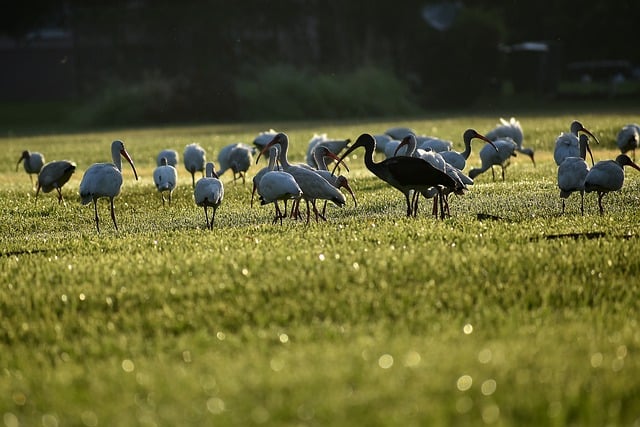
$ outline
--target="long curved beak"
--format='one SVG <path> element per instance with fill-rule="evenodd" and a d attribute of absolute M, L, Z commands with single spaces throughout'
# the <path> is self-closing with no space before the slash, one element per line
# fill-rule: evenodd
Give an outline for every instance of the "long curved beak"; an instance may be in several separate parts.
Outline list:
<path fill-rule="evenodd" d="M 276 136 L 268 143 L 264 146 L 258 155 L 256 159 L 256 164 L 258 164 L 259 159 L 263 154 L 269 150 L 271 146 L 275 144 L 278 137 Z"/>
<path fill-rule="evenodd" d="M 592 166 L 594 166 L 594 158 L 592 152 L 592 151 L 588 142 L 587 141 L 586 148 L 586 149 L 590 156 L 592 161 Z"/>
<path fill-rule="evenodd" d="M 351 147 L 341 156 L 340 157 L 329 151 L 326 153 L 330 153 L 332 154 L 328 157 L 332 157 L 336 162 L 331 172 L 332 175 L 335 175 L 335 171 L 340 164 L 342 163 L 345 167 L 348 172 L 350 172 L 350 171 L 344 160 L 350 153 L 352 150 L 353 152 L 353 147 Z"/>
<path fill-rule="evenodd" d="M 497 152 L 499 151 L 497 147 L 494 143 L 494 142 L 490 140 L 490 139 L 483 135 L 478 133 L 476 133 L 475 137 L 483 140 L 492 146 L 495 150 Z"/>
<path fill-rule="evenodd" d="M 400 144 L 399 144 L 394 152 L 394 156 L 397 156 L 397 154 L 401 147 L 408 145 L 409 140 L 407 139 L 409 138 L 403 138 L 403 139 Z"/>
<path fill-rule="evenodd" d="M 579 130 L 585 132 L 587 134 L 591 137 L 599 144 L 599 141 L 596 136 L 591 133 L 590 131 L 583 127 Z"/>
<path fill-rule="evenodd" d="M 345 180 L 342 186 L 350 193 L 353 199 L 354 203 L 354 207 L 357 207 L 357 202 L 355 194 L 346 180 Z"/>
<path fill-rule="evenodd" d="M 128 161 L 131 166 L 134 173 L 135 179 L 138 180 L 138 176 L 134 163 L 128 153 L 125 149 L 124 149 L 120 151 L 120 154 Z"/>
<path fill-rule="evenodd" d="M 341 158 L 329 150 L 325 150 L 325 156 L 327 156 L 331 158 L 337 162 L 338 164 L 341 162 Z M 343 164 L 344 166 L 349 173 L 350 171 L 348 167 L 344 162 Z"/>

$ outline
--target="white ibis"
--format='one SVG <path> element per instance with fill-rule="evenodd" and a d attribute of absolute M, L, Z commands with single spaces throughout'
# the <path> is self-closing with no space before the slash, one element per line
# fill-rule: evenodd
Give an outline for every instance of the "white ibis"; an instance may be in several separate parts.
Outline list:
<path fill-rule="evenodd" d="M 640 125 L 636 124 L 629 124 L 622 127 L 622 128 L 617 135 L 616 143 L 622 154 L 624 154 L 630 151 L 634 152 L 633 153 L 633 160 L 635 160 L 635 151 L 638 147 L 640 142 Z"/>
<path fill-rule="evenodd" d="M 224 187 L 217 175 L 215 171 L 213 162 L 208 162 L 206 165 L 206 175 L 197 181 L 194 190 L 194 196 L 196 205 L 204 208 L 206 223 L 208 229 L 212 231 L 216 212 L 223 200 L 224 196 Z M 212 208 L 211 220 L 209 220 L 208 211 L 208 207 Z"/>
<path fill-rule="evenodd" d="M 95 219 L 97 231 L 100 232 L 99 223 L 99 218 L 97 210 L 97 199 L 104 197 L 109 198 L 111 215 L 115 229 L 118 230 L 115 214 L 114 203 L 114 199 L 120 192 L 123 181 L 122 170 L 121 156 L 125 158 L 129 163 L 137 180 L 138 176 L 133 162 L 122 141 L 120 140 L 114 140 L 111 145 L 112 163 L 97 163 L 90 166 L 85 172 L 82 178 L 79 189 L 82 204 L 85 205 L 92 201 L 94 205 Z"/>
<path fill-rule="evenodd" d="M 220 169 L 215 173 L 220 177 L 226 170 L 231 169 L 233 173 L 233 181 L 235 182 L 238 178 L 242 178 L 243 185 L 245 182 L 245 175 L 253 161 L 253 157 L 252 153 L 254 148 L 246 144 L 239 142 L 225 146 L 220 152 L 218 156 L 218 161 Z"/>
<path fill-rule="evenodd" d="M 466 162 L 471 153 L 471 143 L 473 139 L 481 139 L 488 143 L 492 143 L 491 139 L 487 136 L 480 134 L 476 130 L 469 128 L 463 134 L 463 141 L 465 148 L 461 153 L 453 150 L 447 151 L 443 151 L 440 153 L 446 162 L 457 169 L 461 171 L 466 167 Z"/>
<path fill-rule="evenodd" d="M 495 180 L 495 173 L 492 166 L 500 166 L 502 170 L 502 180 L 505 181 L 505 168 L 509 165 L 511 157 L 515 157 L 517 145 L 512 139 L 507 137 L 493 141 L 493 147 L 487 143 L 480 151 L 479 154 L 481 161 L 481 168 L 474 168 L 469 171 L 469 178 L 474 179 L 480 174 L 491 168 L 494 182 Z"/>
<path fill-rule="evenodd" d="M 258 187 L 258 191 L 262 206 L 273 202 L 275 206 L 275 216 L 273 220 L 273 225 L 279 220 L 282 226 L 282 220 L 286 215 L 279 209 L 278 201 L 298 200 L 302 197 L 303 193 L 300 187 L 292 175 L 283 171 L 272 170 L 265 173 L 260 180 Z M 286 214 L 286 206 L 285 211 Z"/>
<path fill-rule="evenodd" d="M 268 158 L 269 160 L 268 166 L 264 167 L 257 172 L 254 176 L 252 180 L 253 183 L 251 201 L 250 206 L 253 207 L 253 202 L 254 196 L 256 192 L 259 188 L 260 181 L 265 174 L 270 171 L 282 169 L 276 164 L 277 159 L 279 155 L 279 145 L 274 145 L 269 148 L 269 154 Z"/>
<path fill-rule="evenodd" d="M 178 152 L 172 149 L 163 149 L 158 155 L 156 161 L 157 166 L 162 166 L 162 158 L 166 158 L 167 164 L 176 168 L 179 160 Z"/>
<path fill-rule="evenodd" d="M 289 143 L 288 136 L 284 133 L 279 133 L 263 148 L 256 161 L 257 162 L 262 154 L 267 151 L 270 147 L 276 144 L 280 144 L 279 161 L 284 171 L 290 173 L 294 178 L 300 187 L 303 193 L 302 197 L 305 201 L 307 205 L 307 223 L 309 223 L 310 217 L 310 204 L 313 209 L 317 222 L 320 215 L 316 206 L 316 200 L 327 200 L 332 202 L 339 207 L 342 207 L 346 202 L 344 195 L 342 193 L 316 172 L 301 165 L 293 165 L 288 162 L 288 147 Z"/>
<path fill-rule="evenodd" d="M 398 127 L 393 127 L 386 130 L 384 133 L 389 136 L 393 139 L 397 140 L 401 140 L 406 136 L 410 134 L 414 134 L 415 136 L 416 132 L 411 128 L 407 127 L 397 126 Z"/>
<path fill-rule="evenodd" d="M 427 191 L 430 187 L 445 186 L 455 186 L 454 181 L 444 172 L 434 167 L 423 160 L 418 158 L 401 156 L 388 158 L 381 162 L 375 162 L 373 157 L 376 143 L 374 138 L 371 134 L 365 133 L 360 135 L 354 144 L 340 157 L 340 162 L 357 148 L 363 147 L 365 151 L 364 162 L 368 170 L 404 194 L 407 207 L 407 216 L 411 216 L 413 212 L 413 207 L 410 200 L 411 191 Z"/>
<path fill-rule="evenodd" d="M 565 157 L 580 157 L 580 150 L 578 134 L 580 132 L 584 132 L 596 141 L 596 143 L 599 143 L 598 139 L 578 121 L 573 121 L 570 126 L 570 133 L 562 132 L 556 139 L 554 151 L 554 160 L 558 166 L 561 164 Z M 593 156 L 591 159 L 593 165 Z"/>
<path fill-rule="evenodd" d="M 512 116 L 509 121 L 502 118 L 499 119 L 500 123 L 493 129 L 486 133 L 486 137 L 492 140 L 508 137 L 514 140 L 514 141 L 521 149 L 524 137 L 522 126 L 519 121 Z"/>
<path fill-rule="evenodd" d="M 602 204 L 602 199 L 607 192 L 617 191 L 621 189 L 623 185 L 625 175 L 624 170 L 624 166 L 629 166 L 640 171 L 640 166 L 633 162 L 629 156 L 625 154 L 620 154 L 613 160 L 599 161 L 590 169 L 585 179 L 584 187 L 586 192 L 596 192 L 598 196 L 598 204 L 601 216 L 604 212 Z"/>
<path fill-rule="evenodd" d="M 510 137 L 516 144 L 516 151 L 517 151 L 530 157 L 535 167 L 534 154 L 534 150 L 531 148 L 527 148 L 523 147 L 524 136 L 522 127 L 519 121 L 513 117 L 508 121 L 500 117 L 500 124 L 486 134 L 487 138 L 494 140 Z"/>
<path fill-rule="evenodd" d="M 195 187 L 195 173 L 199 171 L 204 174 L 205 167 L 206 161 L 206 153 L 204 149 L 198 143 L 193 143 L 186 146 L 183 155 L 184 159 L 183 159 L 186 170 L 191 174 L 192 178 L 192 187 Z"/>
<path fill-rule="evenodd" d="M 37 179 L 36 200 L 41 189 L 45 194 L 56 188 L 58 195 L 58 202 L 64 202 L 61 189 L 69 180 L 77 168 L 74 162 L 66 160 L 47 162 L 41 169 Z"/>
<path fill-rule="evenodd" d="M 310 139 L 306 155 L 306 163 L 314 169 L 320 169 L 320 165 L 316 164 L 315 150 L 320 147 L 326 147 L 331 152 L 336 155 L 343 151 L 347 147 L 350 142 L 350 139 L 329 139 L 326 134 L 314 134 L 314 136 Z"/>
<path fill-rule="evenodd" d="M 29 152 L 28 150 L 24 150 L 16 165 L 16 172 L 20 163 L 20 162 L 24 160 L 23 165 L 25 172 L 29 175 L 32 185 L 33 181 L 32 174 L 38 174 L 45 163 L 45 159 L 42 153 L 36 152 Z"/>
<path fill-rule="evenodd" d="M 253 145 L 259 150 L 257 151 L 262 151 L 265 146 L 276 136 L 278 132 L 273 129 L 269 129 L 268 131 L 261 132 L 255 137 L 253 141 Z M 264 155 L 268 157 L 268 152 Z"/>
<path fill-rule="evenodd" d="M 153 176 L 154 183 L 158 191 L 161 195 L 163 206 L 165 203 L 164 191 L 168 193 L 168 198 L 169 204 L 171 204 L 173 191 L 176 188 L 178 176 L 176 168 L 168 163 L 168 159 L 164 157 L 161 160 L 161 164 L 154 169 Z"/>
<path fill-rule="evenodd" d="M 376 151 L 379 152 L 385 152 L 385 148 L 387 143 L 395 139 L 392 138 L 392 137 L 386 134 L 375 134 L 377 135 L 373 135 L 376 143 Z"/>
<path fill-rule="evenodd" d="M 592 153 L 588 142 L 588 136 L 582 133 L 579 138 L 580 146 L 580 157 L 566 157 L 558 168 L 557 178 L 558 186 L 560 190 L 560 197 L 562 200 L 562 215 L 565 211 L 565 200 L 574 192 L 579 192 L 581 197 L 581 214 L 584 215 L 584 203 L 585 179 L 589 171 L 589 167 L 586 161 L 586 152 Z"/>
<path fill-rule="evenodd" d="M 357 201 L 354 193 L 351 187 L 350 187 L 348 179 L 342 175 L 336 175 L 329 171 L 325 159 L 327 157 L 340 162 L 340 158 L 327 147 L 328 146 L 320 145 L 314 151 L 314 161 L 318 166 L 316 173 L 320 174 L 324 178 L 331 184 L 338 189 L 345 188 L 349 193 L 351 195 L 354 202 L 354 206 L 357 206 Z M 326 200 L 323 209 L 323 216 L 326 210 Z M 349 170 L 345 163 L 346 170 L 349 171 Z"/>
<path fill-rule="evenodd" d="M 440 153 L 447 151 L 451 151 L 453 147 L 453 143 L 450 141 L 431 136 L 416 136 L 417 142 L 417 147 L 424 150 L 432 151 Z"/>

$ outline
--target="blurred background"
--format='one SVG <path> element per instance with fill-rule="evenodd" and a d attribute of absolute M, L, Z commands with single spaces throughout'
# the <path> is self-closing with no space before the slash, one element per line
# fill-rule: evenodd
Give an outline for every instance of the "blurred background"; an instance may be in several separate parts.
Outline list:
<path fill-rule="evenodd" d="M 428 111 L 581 101 L 633 102 L 640 94 L 640 4 L 637 0 L 544 2 L 523 0 L 433 1 L 308 0 L 178 1 L 126 0 L 103 2 L 61 0 L 6 3 L 0 18 L 0 112 L 3 122 L 21 123 L 36 119 L 88 125 L 111 125 L 243 120 L 346 118 L 410 115 Z"/>

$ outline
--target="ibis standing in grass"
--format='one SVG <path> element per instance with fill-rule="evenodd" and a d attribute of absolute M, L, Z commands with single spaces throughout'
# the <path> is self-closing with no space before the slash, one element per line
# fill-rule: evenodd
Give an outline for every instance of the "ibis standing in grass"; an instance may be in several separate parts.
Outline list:
<path fill-rule="evenodd" d="M 37 152 L 30 152 L 27 150 L 23 150 L 22 154 L 17 163 L 16 170 L 17 172 L 20 162 L 24 161 L 23 165 L 24 169 L 29 176 L 32 184 L 33 182 L 32 174 L 38 174 L 42 168 L 45 162 L 45 158 L 41 153 Z"/>
<path fill-rule="evenodd" d="M 111 215 L 115 229 L 118 230 L 114 206 L 114 199 L 120 192 L 123 181 L 121 156 L 125 158 L 129 163 L 137 180 L 138 176 L 133 162 L 122 141 L 120 140 L 114 140 L 111 145 L 112 163 L 97 163 L 92 165 L 87 169 L 82 178 L 79 189 L 82 204 L 85 205 L 92 201 L 94 205 L 95 220 L 97 231 L 100 232 L 98 211 L 97 210 L 97 199 L 104 197 L 109 198 Z"/>
<path fill-rule="evenodd" d="M 506 137 L 493 141 L 493 147 L 487 143 L 480 151 L 479 154 L 481 161 L 481 168 L 474 168 L 469 171 L 469 178 L 474 179 L 480 174 L 491 168 L 493 181 L 495 181 L 495 174 L 493 166 L 501 166 L 502 180 L 505 181 L 505 169 L 510 163 L 510 158 L 516 156 L 517 145 L 510 137 Z"/>
<path fill-rule="evenodd" d="M 288 162 L 288 152 L 289 140 L 287 135 L 283 133 L 278 133 L 262 150 L 256 160 L 256 163 L 264 152 L 268 151 L 270 147 L 277 144 L 280 145 L 279 161 L 284 171 L 292 175 L 301 189 L 303 193 L 302 197 L 305 201 L 307 205 L 307 223 L 309 223 L 310 217 L 310 205 L 314 211 L 316 222 L 320 216 L 324 221 L 325 218 L 321 216 L 316 207 L 316 200 L 328 200 L 341 207 L 346 203 L 346 199 L 342 193 L 316 172 L 310 169 L 309 165 L 293 165 Z"/>
<path fill-rule="evenodd" d="M 212 230 L 213 228 L 215 216 L 218 208 L 222 202 L 224 197 L 224 187 L 217 175 L 215 171 L 213 162 L 208 162 L 206 165 L 206 176 L 198 180 L 194 188 L 194 196 L 196 205 L 204 208 L 207 229 Z M 209 220 L 208 212 L 208 208 L 212 208 L 211 220 Z"/>
<path fill-rule="evenodd" d="M 633 160 L 635 161 L 635 151 L 638 147 L 640 142 L 640 125 L 636 124 L 630 124 L 623 127 L 619 132 L 617 136 L 616 143 L 622 154 L 632 151 Z"/>
<path fill-rule="evenodd" d="M 615 160 L 598 161 L 589 171 L 585 179 L 584 187 L 586 192 L 596 192 L 598 196 L 598 205 L 601 216 L 604 212 L 602 204 L 602 199 L 607 192 L 617 191 L 621 189 L 623 185 L 625 175 L 624 170 L 624 166 L 629 166 L 640 171 L 640 166 L 633 162 L 629 156 L 625 154 L 619 154 Z"/>
<path fill-rule="evenodd" d="M 589 167 L 586 161 L 586 153 L 591 151 L 588 141 L 588 136 L 582 133 L 579 138 L 580 148 L 580 157 L 566 157 L 558 168 L 557 178 L 558 186 L 560 189 L 560 196 L 562 200 L 562 215 L 565 211 L 565 200 L 574 192 L 579 192 L 581 197 L 581 214 L 584 215 L 584 203 L 585 181 L 587 175 L 589 171 Z"/>
<path fill-rule="evenodd" d="M 252 155 L 254 148 L 246 144 L 239 142 L 225 146 L 220 152 L 218 156 L 218 164 L 220 168 L 216 173 L 220 177 L 226 170 L 231 169 L 233 173 L 233 181 L 235 182 L 238 178 L 242 178 L 243 185 L 245 182 L 245 175 L 253 161 L 253 155 Z"/>
<path fill-rule="evenodd" d="M 375 139 L 371 134 L 365 133 L 360 135 L 354 144 L 339 158 L 341 162 L 357 148 L 363 147 L 365 151 L 364 161 L 366 168 L 380 179 L 402 192 L 405 197 L 407 209 L 407 216 L 413 216 L 414 210 L 410 198 L 412 191 L 426 191 L 433 187 L 442 187 L 455 186 L 455 181 L 443 171 L 436 168 L 427 162 L 419 158 L 401 156 L 388 158 L 381 162 L 375 162 L 373 157 L 376 147 Z"/>
<path fill-rule="evenodd" d="M 169 204 L 171 204 L 172 198 L 172 194 L 177 184 L 177 179 L 178 177 L 176 168 L 168 163 L 168 159 L 164 157 L 160 160 L 160 165 L 154 169 L 153 175 L 154 183 L 158 191 L 161 195 L 163 206 L 165 203 L 164 192 L 168 192 L 168 198 Z"/>
<path fill-rule="evenodd" d="M 596 141 L 596 143 L 599 143 L 598 139 L 578 121 L 574 121 L 570 124 L 570 133 L 562 132 L 556 139 L 554 151 L 554 159 L 558 167 L 566 157 L 580 157 L 580 145 L 578 136 L 579 132 L 584 132 Z M 593 156 L 591 159 L 593 164 Z"/>
<path fill-rule="evenodd" d="M 466 167 L 466 162 L 471 153 L 471 143 L 473 139 L 480 139 L 488 143 L 493 143 L 488 137 L 483 135 L 472 129 L 467 129 L 463 134 L 463 142 L 465 147 L 465 151 L 459 152 L 452 150 L 448 151 L 444 151 L 440 153 L 446 162 L 457 169 L 461 171 Z"/>
<path fill-rule="evenodd" d="M 196 188 L 195 187 L 195 173 L 198 172 L 204 173 L 206 161 L 206 153 L 204 149 L 198 143 L 193 143 L 186 146 L 184 151 L 183 156 L 184 165 L 187 171 L 191 174 L 192 178 L 192 187 Z"/>
<path fill-rule="evenodd" d="M 41 189 L 46 194 L 56 188 L 58 195 L 58 202 L 64 202 L 61 189 L 69 180 L 77 168 L 75 163 L 67 160 L 51 161 L 44 165 L 40 171 L 37 179 L 36 200 Z"/>

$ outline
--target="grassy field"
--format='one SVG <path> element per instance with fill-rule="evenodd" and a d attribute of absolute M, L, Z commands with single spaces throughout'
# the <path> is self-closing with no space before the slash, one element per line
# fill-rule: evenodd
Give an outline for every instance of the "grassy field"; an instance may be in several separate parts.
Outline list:
<path fill-rule="evenodd" d="M 316 132 L 354 140 L 363 132 L 380 133 L 390 126 L 404 125 L 454 141 L 461 152 L 461 135 L 468 126 L 485 133 L 497 123 L 499 115 L 444 115 L 413 120 L 209 125 L 7 137 L 0 139 L 4 167 L 0 171 L 0 413 L 5 426 L 134 426 L 250 425 L 439 426 L 640 425 L 640 304 L 639 173 L 630 169 L 623 190 L 605 197 L 605 215 L 599 215 L 594 194 L 586 195 L 584 218 L 579 212 L 579 195 L 572 196 L 562 217 L 552 150 L 555 137 L 576 118 L 599 137 L 602 144 L 593 147 L 596 161 L 616 157 L 614 137 L 622 125 L 639 121 L 639 110 L 575 113 L 520 114 L 526 144 L 536 150 L 536 167 L 524 156 L 515 157 L 504 181 L 492 181 L 490 172 L 480 175 L 467 195 L 451 198 L 451 219 L 433 220 L 424 201 L 418 218 L 406 219 L 403 196 L 371 175 L 363 166 L 361 148 L 349 159 L 351 183 L 359 204 L 329 209 L 327 222 L 306 224 L 286 220 L 283 226 L 271 225 L 272 207 L 249 207 L 251 185 L 231 182 L 231 174 L 224 175 L 225 197 L 212 231 L 205 230 L 204 213 L 193 202 L 190 176 L 181 166 L 173 206 L 163 206 L 151 180 L 156 154 L 165 147 L 181 151 L 187 143 L 199 142 L 214 161 L 223 145 L 239 141 L 250 143 L 257 133 L 271 127 L 287 132 L 292 144 L 291 160 L 302 161 L 309 138 Z M 114 231 L 105 200 L 99 204 L 102 234 L 96 233 L 91 206 L 80 206 L 77 193 L 82 174 L 91 163 L 108 160 L 111 140 L 123 139 L 142 177 L 138 182 L 125 162 L 123 191 L 116 203 L 120 232 Z M 29 177 L 15 164 L 23 149 L 43 152 L 48 160 L 69 158 L 78 164 L 77 172 L 63 191 L 68 204 L 59 206 L 53 193 L 35 199 Z M 469 164 L 477 167 L 479 146 L 475 146 Z M 249 178 L 263 165 L 251 168 Z"/>

